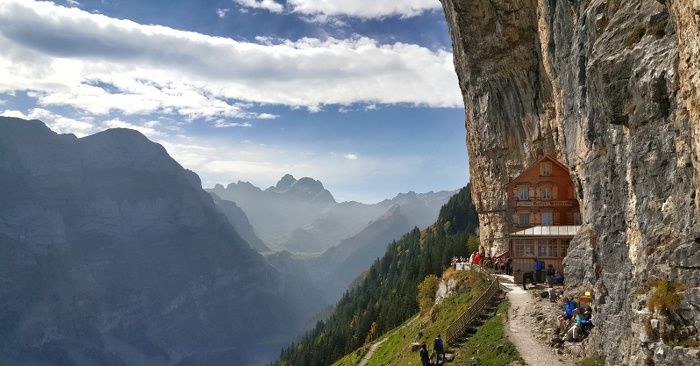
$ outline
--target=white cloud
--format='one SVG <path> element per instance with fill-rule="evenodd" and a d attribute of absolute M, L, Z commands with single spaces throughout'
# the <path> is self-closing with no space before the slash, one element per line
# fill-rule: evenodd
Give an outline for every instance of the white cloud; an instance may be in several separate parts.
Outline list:
<path fill-rule="evenodd" d="M 220 128 L 243 127 L 252 127 L 253 125 L 249 122 L 233 122 L 222 120 L 216 120 L 213 127 Z"/>
<path fill-rule="evenodd" d="M 281 116 L 273 114 L 267 113 L 262 113 L 257 116 L 258 119 L 270 120 L 268 119 L 276 119 L 280 117 Z"/>
<path fill-rule="evenodd" d="M 262 9 L 267 10 L 274 13 L 281 13 L 284 9 L 283 5 L 273 0 L 234 0 L 234 2 L 242 6 L 247 8 Z"/>
<path fill-rule="evenodd" d="M 231 9 L 225 8 L 217 8 L 216 11 L 218 17 L 221 18 L 225 18 L 227 14 L 230 10 Z"/>
<path fill-rule="evenodd" d="M 358 160 L 358 155 L 357 155 L 353 153 L 349 153 L 344 155 L 345 159 L 350 160 Z"/>
<path fill-rule="evenodd" d="M 98 131 L 95 125 L 91 123 L 83 121 L 79 121 L 75 119 L 63 116 L 41 108 L 35 108 L 27 113 L 15 110 L 6 110 L 0 114 L 0 115 L 8 117 L 13 117 L 25 119 L 33 119 L 40 120 L 46 124 L 49 128 L 58 133 L 73 133 L 78 137 L 82 137 Z"/>
<path fill-rule="evenodd" d="M 81 5 L 78 1 L 74 0 L 65 0 L 65 1 L 67 5 L 72 7 L 76 7 Z"/>
<path fill-rule="evenodd" d="M 139 125 L 117 119 L 112 119 L 104 122 L 103 125 L 106 128 L 125 128 L 135 130 L 140 132 L 146 136 L 151 139 L 157 139 L 161 138 L 166 135 L 154 128 L 158 125 L 153 123 L 158 121 L 152 121 Z"/>
<path fill-rule="evenodd" d="M 7 117 L 19 118 L 24 119 L 30 119 L 26 114 L 20 111 L 16 110 L 6 110 L 1 113 L 0 112 L 0 116 Z"/>
<path fill-rule="evenodd" d="M 0 0 L 0 94 L 28 89 L 42 106 L 69 106 L 94 115 L 105 115 L 115 112 L 127 115 L 169 114 L 190 119 L 197 118 L 217 119 L 221 118 L 262 119 L 271 118 L 272 114 L 251 112 L 247 109 L 254 104 L 276 104 L 316 111 L 329 104 L 347 105 L 351 103 L 420 105 L 438 107 L 460 107 L 462 102 L 450 52 L 401 43 L 381 44 L 369 38 L 281 41 L 243 42 L 160 26 L 144 25 L 43 2 L 24 0 Z"/>
<path fill-rule="evenodd" d="M 383 1 L 371 0 L 328 0 L 324 1 L 316 0 L 288 0 L 287 3 L 293 12 L 313 16 L 314 19 L 322 21 L 330 17 L 344 16 L 368 19 L 393 16 L 408 17 L 416 16 L 428 11 L 436 10 L 441 8 L 439 0 L 387 0 Z"/>

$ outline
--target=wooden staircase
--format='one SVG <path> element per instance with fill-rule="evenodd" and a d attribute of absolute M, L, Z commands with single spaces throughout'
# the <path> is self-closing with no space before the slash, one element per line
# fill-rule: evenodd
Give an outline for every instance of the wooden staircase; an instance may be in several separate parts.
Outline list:
<path fill-rule="evenodd" d="M 497 307 L 503 296 L 498 278 L 493 276 L 492 281 L 488 288 L 484 291 L 471 307 L 470 307 L 457 319 L 449 326 L 445 332 L 446 351 L 445 358 L 445 362 L 451 362 L 454 358 L 456 351 L 468 341 L 469 339 L 484 322 L 495 315 Z M 436 357 L 433 364 L 437 364 Z"/>

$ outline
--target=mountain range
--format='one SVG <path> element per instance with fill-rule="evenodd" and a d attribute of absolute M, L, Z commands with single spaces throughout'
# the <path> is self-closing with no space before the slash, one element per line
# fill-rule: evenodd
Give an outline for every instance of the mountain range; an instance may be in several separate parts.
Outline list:
<path fill-rule="evenodd" d="M 263 190 L 247 182 L 232 183 L 225 188 L 220 184 L 209 190 L 221 210 L 225 204 L 249 214 L 254 231 L 267 240 L 267 245 L 260 245 L 261 240 L 256 237 L 250 239 L 251 247 L 263 251 L 270 246 L 278 251 L 267 255 L 268 262 L 288 277 L 307 283 L 315 288 L 328 305 L 336 303 L 351 283 L 377 259 L 383 255 L 388 245 L 415 227 L 423 228 L 435 221 L 441 208 L 455 192 L 444 191 L 418 194 L 414 192 L 403 193 L 374 204 L 367 204 L 356 202 L 337 202 L 320 181 L 307 177 L 296 179 L 287 173 L 276 185 Z M 250 233 L 250 229 L 245 229 L 247 222 L 241 212 L 234 215 L 223 211 L 241 233 Z M 242 221 L 238 225 L 233 221 Z"/>
<path fill-rule="evenodd" d="M 231 223 L 238 212 L 230 203 L 215 201 L 202 189 L 198 175 L 181 167 L 164 149 L 134 130 L 112 129 L 82 138 L 56 134 L 39 121 L 1 117 L 0 122 L 0 252 L 0 364 L 65 365 L 252 365 L 267 362 L 317 313 L 324 302 L 310 286 L 283 275 L 249 246 L 261 244 L 244 240 Z M 230 212 L 226 217 L 216 206 Z"/>
<path fill-rule="evenodd" d="M 366 204 L 353 201 L 337 202 L 320 181 L 307 177 L 296 180 L 292 175 L 287 174 L 281 178 L 276 185 L 263 190 L 248 182 L 232 183 L 226 186 L 218 185 L 208 191 L 223 199 L 235 202 L 247 215 L 256 233 L 269 248 L 300 253 L 320 253 L 338 244 L 363 230 L 372 221 L 379 218 L 396 205 L 401 206 L 401 212 L 411 225 L 423 228 L 433 222 L 437 216 L 440 208 L 455 192 L 446 191 L 422 193 L 407 192 L 374 204 Z"/>

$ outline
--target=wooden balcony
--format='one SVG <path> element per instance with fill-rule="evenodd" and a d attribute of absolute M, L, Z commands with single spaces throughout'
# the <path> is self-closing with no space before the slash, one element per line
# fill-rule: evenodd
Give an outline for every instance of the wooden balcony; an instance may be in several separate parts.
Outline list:
<path fill-rule="evenodd" d="M 512 207 L 574 207 L 578 206 L 577 200 L 553 200 L 539 199 L 519 200 L 511 198 L 509 201 L 509 206 Z"/>

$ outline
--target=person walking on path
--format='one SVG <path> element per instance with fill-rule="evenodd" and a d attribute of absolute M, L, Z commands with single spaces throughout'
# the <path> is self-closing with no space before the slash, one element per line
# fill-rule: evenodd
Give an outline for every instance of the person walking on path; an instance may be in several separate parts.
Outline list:
<path fill-rule="evenodd" d="M 437 364 L 440 365 L 443 361 L 444 363 L 445 356 L 444 345 L 440 335 L 438 334 L 435 340 L 434 341 L 434 346 L 433 348 L 436 355 Z"/>
<path fill-rule="evenodd" d="M 422 366 L 431 366 L 430 364 L 430 360 L 428 351 L 427 347 L 425 343 L 423 343 L 420 350 L 420 355 Z"/>

